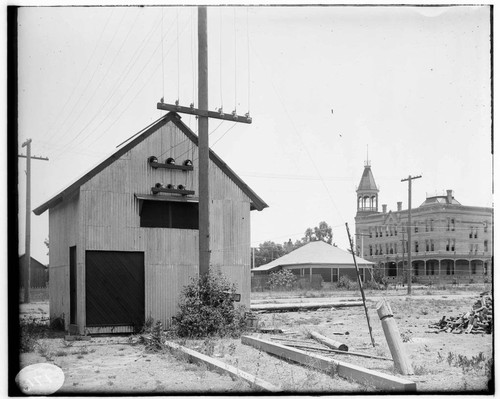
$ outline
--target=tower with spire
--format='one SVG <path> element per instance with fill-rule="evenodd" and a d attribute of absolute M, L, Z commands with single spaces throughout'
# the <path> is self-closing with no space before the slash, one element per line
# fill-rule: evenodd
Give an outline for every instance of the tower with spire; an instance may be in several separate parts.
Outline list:
<path fill-rule="evenodd" d="M 375 182 L 371 169 L 371 164 L 368 158 L 365 162 L 364 170 L 358 187 L 356 191 L 357 195 L 357 212 L 356 216 L 366 215 L 378 212 L 378 196 L 379 190 Z"/>

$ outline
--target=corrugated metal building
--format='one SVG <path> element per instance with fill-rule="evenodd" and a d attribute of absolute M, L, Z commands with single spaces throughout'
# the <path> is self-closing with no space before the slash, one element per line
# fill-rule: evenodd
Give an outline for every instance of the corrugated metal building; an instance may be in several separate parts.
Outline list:
<path fill-rule="evenodd" d="M 49 209 L 50 263 L 50 317 L 64 317 L 66 328 L 77 333 L 128 332 L 138 327 L 150 316 L 168 326 L 177 310 L 177 302 L 182 289 L 198 271 L 198 138 L 181 120 L 179 115 L 171 112 L 155 122 L 105 160 L 58 194 L 33 211 L 38 215 Z M 237 287 L 243 305 L 250 306 L 250 210 L 263 210 L 268 205 L 240 179 L 214 152 L 210 151 L 210 232 L 211 266 L 220 269 Z M 174 164 L 167 162 L 170 157 L 174 160 Z"/>

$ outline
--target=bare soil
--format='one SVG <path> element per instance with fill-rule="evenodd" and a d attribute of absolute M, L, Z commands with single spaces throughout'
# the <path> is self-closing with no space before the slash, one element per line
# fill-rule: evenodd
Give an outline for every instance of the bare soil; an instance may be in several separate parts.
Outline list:
<path fill-rule="evenodd" d="M 309 328 L 349 346 L 349 351 L 391 357 L 375 307 L 376 303 L 383 297 L 387 298 L 393 310 L 406 351 L 414 367 L 415 375 L 405 377 L 417 383 L 417 392 L 429 393 L 488 392 L 490 365 L 493 349 L 493 336 L 484 334 L 467 334 L 432 333 L 428 326 L 438 321 L 443 316 L 457 316 L 470 310 L 484 286 L 467 290 L 443 291 L 423 289 L 408 297 L 405 290 L 373 291 L 367 292 L 367 303 L 376 346 L 372 347 L 363 307 L 355 307 L 279 313 L 263 313 L 259 315 L 259 326 L 283 329 L 283 334 L 254 334 L 277 343 L 296 340 L 317 344 L 306 335 Z M 209 371 L 206 367 L 187 363 L 184 359 L 167 351 L 160 353 L 145 353 L 143 345 L 131 345 L 130 336 L 92 337 L 91 341 L 64 341 L 62 334 L 39 340 L 36 351 L 21 355 L 21 367 L 45 361 L 62 367 L 66 380 L 59 393 L 82 393 L 212 393 L 256 392 L 245 382 Z M 295 364 L 242 344 L 240 339 L 179 340 L 178 342 L 282 387 L 288 393 L 364 393 L 377 392 L 374 388 Z M 359 292 L 319 291 L 307 293 L 258 293 L 253 296 L 256 302 L 317 301 L 340 298 L 359 299 Z M 392 361 L 370 359 L 335 353 L 332 358 L 355 364 L 391 375 L 396 375 Z M 49 304 L 40 302 L 21 306 L 21 316 L 47 317 Z M 477 360 L 481 352 L 486 360 L 470 361 L 474 356 Z M 467 357 L 459 359 L 459 355 Z"/>

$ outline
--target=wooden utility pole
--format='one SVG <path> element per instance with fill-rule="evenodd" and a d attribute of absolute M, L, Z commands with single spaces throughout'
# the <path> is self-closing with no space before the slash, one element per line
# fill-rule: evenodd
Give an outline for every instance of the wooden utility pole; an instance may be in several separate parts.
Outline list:
<path fill-rule="evenodd" d="M 208 116 L 198 115 L 199 144 L 198 146 L 199 156 L 199 168 L 198 172 L 199 180 L 199 275 L 208 274 L 210 262 L 210 232 L 209 209 L 209 161 Z M 199 62 L 198 69 L 199 85 L 198 92 L 199 106 L 201 110 L 208 110 L 208 56 L 207 33 L 207 8 L 201 5 L 198 9 L 198 58 Z"/>
<path fill-rule="evenodd" d="M 23 281 L 24 289 L 24 303 L 30 303 L 30 282 L 31 284 L 30 272 L 31 256 L 30 252 L 31 230 L 31 219 L 30 215 L 31 211 L 31 159 L 46 160 L 48 161 L 48 158 L 43 157 L 31 156 L 31 139 L 27 139 L 22 145 L 22 147 L 27 147 L 27 155 L 20 154 L 17 156 L 27 158 L 26 169 L 27 182 L 26 185 L 26 219 L 25 248 L 24 271 L 24 277 Z"/>
<path fill-rule="evenodd" d="M 368 310 L 366 306 L 366 300 L 360 274 L 355 255 L 353 241 L 352 241 L 347 221 L 346 223 L 345 223 L 349 241 L 355 267 L 357 276 L 357 278 L 361 293 L 362 297 L 363 304 L 368 325 L 369 329 L 370 336 L 373 347 L 375 347 L 375 342 L 372 334 L 372 330 L 369 317 Z"/>
<path fill-rule="evenodd" d="M 412 281 L 411 281 L 413 273 L 412 272 L 412 264 L 411 251 L 412 253 L 411 244 L 411 235 L 412 227 L 411 218 L 411 214 L 412 204 L 411 206 L 412 180 L 417 179 L 422 177 L 421 175 L 412 177 L 410 174 L 408 178 L 402 179 L 401 182 L 408 181 L 408 272 L 408 283 L 407 294 L 410 295 L 413 293 L 411 292 L 412 286 Z"/>
<path fill-rule="evenodd" d="M 198 143 L 199 159 L 198 171 L 199 183 L 199 276 L 209 273 L 210 259 L 210 227 L 209 206 L 210 202 L 209 191 L 209 141 L 208 134 L 209 118 L 213 118 L 234 121 L 232 122 L 251 123 L 252 121 L 248 113 L 242 116 L 236 114 L 236 110 L 229 114 L 218 112 L 208 111 L 208 51 L 207 6 L 198 6 L 198 79 L 199 83 L 198 94 L 199 108 L 195 108 L 193 104 L 188 107 L 179 105 L 177 100 L 176 104 L 167 104 L 162 101 L 157 104 L 157 109 L 195 115 L 198 117 L 198 123 L 199 139 Z"/>

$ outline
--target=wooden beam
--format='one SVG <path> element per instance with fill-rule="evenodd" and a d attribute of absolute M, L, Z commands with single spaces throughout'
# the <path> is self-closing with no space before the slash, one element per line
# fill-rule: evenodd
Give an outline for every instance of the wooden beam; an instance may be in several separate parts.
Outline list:
<path fill-rule="evenodd" d="M 300 309 L 316 309 L 320 308 L 343 307 L 348 307 L 363 306 L 363 303 L 358 301 L 354 301 L 352 302 L 342 302 L 304 303 L 297 303 L 275 304 L 252 304 L 250 307 L 252 311 L 292 311 Z"/>
<path fill-rule="evenodd" d="M 257 377 L 218 360 L 172 342 L 166 341 L 165 345 L 172 350 L 182 352 L 192 363 L 205 364 L 209 370 L 210 369 L 222 374 L 228 374 L 232 377 L 240 379 L 245 381 L 258 390 L 272 392 L 282 392 L 281 388 Z"/>
<path fill-rule="evenodd" d="M 323 344 L 330 348 L 343 351 L 348 351 L 348 347 L 347 345 L 329 338 L 322 335 L 317 332 L 310 330 L 306 331 L 311 335 L 311 337 L 322 344 Z"/>
<path fill-rule="evenodd" d="M 160 192 L 176 194 L 180 194 L 184 196 L 187 195 L 194 195 L 195 193 L 196 192 L 192 190 L 178 189 L 174 189 L 162 188 L 153 187 L 152 186 L 151 191 L 153 194 L 156 194 Z"/>
<path fill-rule="evenodd" d="M 309 367 L 314 368 L 332 375 L 337 375 L 344 378 L 351 379 L 361 384 L 374 386 L 380 389 L 398 391 L 416 391 L 416 383 L 412 381 L 398 377 L 371 370 L 355 365 L 340 361 L 316 354 L 310 354 L 300 350 L 257 338 L 248 336 L 242 336 L 242 343 L 256 348 L 286 359 Z"/>
<path fill-rule="evenodd" d="M 287 346 L 298 348 L 309 349 L 330 353 L 349 355 L 367 358 L 371 358 L 380 360 L 393 361 L 392 359 L 384 357 L 356 352 L 338 350 L 326 348 L 322 348 L 317 346 L 313 346 L 292 342 L 288 340 L 281 339 L 272 337 L 271 340 L 282 341 L 284 342 L 279 342 Z"/>
<path fill-rule="evenodd" d="M 392 310 L 388 302 L 384 299 L 377 306 L 377 312 L 381 321 L 382 327 L 397 371 L 404 375 L 409 375 L 414 374 L 414 371 L 411 362 L 404 349 L 400 333 L 393 315 Z"/>
<path fill-rule="evenodd" d="M 178 106 L 180 105 L 161 103 L 157 103 L 157 109 L 168 111 L 172 111 L 180 113 L 184 113 L 192 115 L 201 116 L 218 119 L 226 120 L 236 122 L 251 124 L 253 119 L 247 115 L 242 116 L 231 113 L 222 113 L 200 109 L 192 107 Z"/>

